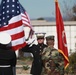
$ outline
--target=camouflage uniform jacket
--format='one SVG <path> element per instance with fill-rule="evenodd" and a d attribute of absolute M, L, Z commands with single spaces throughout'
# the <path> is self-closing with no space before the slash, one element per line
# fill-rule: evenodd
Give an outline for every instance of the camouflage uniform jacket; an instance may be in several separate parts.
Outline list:
<path fill-rule="evenodd" d="M 48 47 L 44 49 L 42 53 L 42 58 L 44 67 L 41 75 L 64 75 L 64 61 L 62 60 L 64 60 L 62 56 L 58 51 L 57 49 Z"/>

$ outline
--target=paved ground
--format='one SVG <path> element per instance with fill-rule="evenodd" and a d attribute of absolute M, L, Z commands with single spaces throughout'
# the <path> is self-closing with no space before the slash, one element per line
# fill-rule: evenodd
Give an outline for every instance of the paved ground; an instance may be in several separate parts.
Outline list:
<path fill-rule="evenodd" d="M 27 70 L 23 69 L 23 66 L 27 66 L 25 65 L 16 65 L 16 75 L 32 75 L 28 73 L 30 73 L 30 71 L 31 65 L 27 65 L 29 66 L 29 69 Z"/>
<path fill-rule="evenodd" d="M 16 71 L 16 75 L 31 75 L 30 73 L 31 63 L 32 65 L 32 60 L 29 59 L 31 58 L 25 58 L 27 59 L 22 58 L 21 60 L 17 60 Z M 28 68 L 30 69 L 26 70 L 22 67 L 25 66 L 28 65 L 30 67 Z"/>

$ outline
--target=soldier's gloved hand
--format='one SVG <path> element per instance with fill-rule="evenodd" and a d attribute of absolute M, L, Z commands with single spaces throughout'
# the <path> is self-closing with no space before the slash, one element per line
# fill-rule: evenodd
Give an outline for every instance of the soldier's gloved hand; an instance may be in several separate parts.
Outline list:
<path fill-rule="evenodd" d="M 35 40 L 36 39 L 30 39 L 27 41 L 25 42 L 29 45 L 32 45 Z"/>
<path fill-rule="evenodd" d="M 29 38 L 25 39 L 25 40 L 28 46 L 30 43 Z"/>

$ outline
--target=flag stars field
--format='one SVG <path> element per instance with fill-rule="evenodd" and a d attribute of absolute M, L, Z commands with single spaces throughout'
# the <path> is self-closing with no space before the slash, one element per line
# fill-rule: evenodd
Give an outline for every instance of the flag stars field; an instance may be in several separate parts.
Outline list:
<path fill-rule="evenodd" d="M 24 26 L 28 26 L 30 29 L 29 36 L 29 38 L 31 34 L 32 36 L 32 32 L 30 31 L 33 31 L 32 26 L 30 22 L 30 19 L 27 13 L 21 5 L 18 0 L 3 0 L 1 1 L 0 16 L 0 32 L 5 32 L 11 35 L 12 39 L 10 47 L 14 50 L 18 50 L 23 47 L 26 46 L 25 35 L 24 30 Z"/>
<path fill-rule="evenodd" d="M 20 48 L 25 46 L 26 44 L 25 40 L 25 36 L 23 27 L 24 27 L 22 23 L 21 13 L 20 10 L 19 1 L 17 0 L 2 0 L 1 4 L 0 13 L 1 14 L 0 17 L 0 32 L 5 32 L 11 35 L 12 39 L 10 47 L 14 50 L 18 50 Z"/>

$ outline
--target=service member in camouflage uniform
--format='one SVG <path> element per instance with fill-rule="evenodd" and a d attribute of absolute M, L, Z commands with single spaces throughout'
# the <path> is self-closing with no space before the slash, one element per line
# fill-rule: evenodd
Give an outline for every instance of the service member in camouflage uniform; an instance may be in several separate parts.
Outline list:
<path fill-rule="evenodd" d="M 62 60 L 64 60 L 62 55 L 58 52 L 58 50 L 54 48 L 54 36 L 50 36 L 46 37 L 46 42 L 48 46 L 48 47 L 45 48 L 42 53 L 42 58 L 44 66 L 43 70 L 41 75 L 64 75 L 64 61 Z"/>

